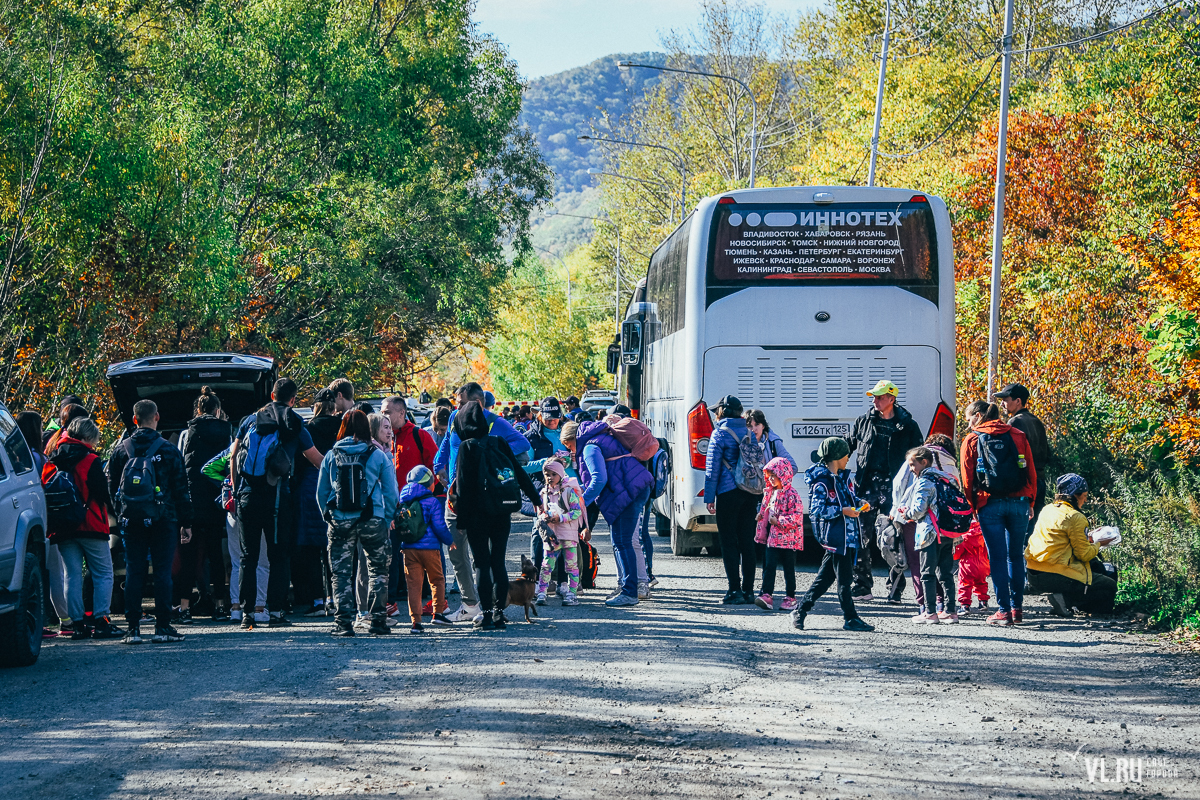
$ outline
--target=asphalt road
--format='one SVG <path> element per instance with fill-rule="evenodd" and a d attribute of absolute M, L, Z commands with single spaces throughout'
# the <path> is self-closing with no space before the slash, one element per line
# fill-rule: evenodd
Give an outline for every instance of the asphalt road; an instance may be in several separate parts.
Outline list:
<path fill-rule="evenodd" d="M 36 667 L 0 672 L 0 798 L 256 798 L 279 795 L 418 796 L 424 798 L 583 798 L 669 796 L 694 798 L 1087 797 L 1106 791 L 1132 796 L 1200 797 L 1197 657 L 1166 650 L 1152 637 L 1082 620 L 1057 620 L 1041 604 L 1028 607 L 1026 626 L 1002 631 L 975 620 L 956 626 L 914 626 L 911 607 L 865 606 L 861 615 L 879 627 L 871 635 L 842 632 L 835 601 L 821 600 L 804 633 L 792 630 L 786 615 L 717 605 L 725 584 L 719 559 L 655 557 L 661 585 L 652 600 L 631 609 L 605 609 L 601 601 L 616 581 L 606 538 L 599 537 L 603 589 L 585 593 L 580 607 L 549 606 L 535 623 L 511 622 L 506 632 L 478 634 L 464 626 L 415 636 L 334 640 L 325 621 L 302 620 L 293 628 L 243 632 L 226 625 L 197 623 L 180 644 L 49 641 Z M 509 552 L 512 569 L 528 535 L 514 532 Z"/>

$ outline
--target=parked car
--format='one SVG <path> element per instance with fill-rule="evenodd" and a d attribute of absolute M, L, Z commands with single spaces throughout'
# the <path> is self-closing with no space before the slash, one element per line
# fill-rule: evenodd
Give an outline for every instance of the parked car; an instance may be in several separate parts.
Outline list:
<path fill-rule="evenodd" d="M 615 391 L 609 390 L 590 390 L 585 392 L 580 401 L 580 408 L 596 419 L 602 419 L 617 403 L 617 396 Z"/>
<path fill-rule="evenodd" d="M 0 667 L 29 666 L 36 662 L 40 652 L 44 614 L 42 581 L 45 568 L 46 503 L 42 486 L 31 451 L 9 410 L 0 402 L 0 437 L 4 441 L 0 453 Z"/>

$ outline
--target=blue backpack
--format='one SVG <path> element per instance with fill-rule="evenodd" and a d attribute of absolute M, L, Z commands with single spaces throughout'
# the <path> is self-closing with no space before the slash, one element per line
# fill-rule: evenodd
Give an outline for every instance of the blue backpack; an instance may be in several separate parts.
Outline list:
<path fill-rule="evenodd" d="M 654 478 L 654 482 L 651 495 L 652 499 L 662 496 L 665 492 L 671 476 L 672 468 L 668 447 L 668 442 L 664 439 L 658 438 L 659 450 L 646 462 L 646 466 Z"/>
<path fill-rule="evenodd" d="M 268 485 L 275 486 L 282 480 L 287 480 L 293 473 L 293 460 L 287 452 L 278 430 L 262 435 L 255 424 L 249 431 L 246 438 L 246 457 L 240 470 L 245 475 L 265 479 Z"/>

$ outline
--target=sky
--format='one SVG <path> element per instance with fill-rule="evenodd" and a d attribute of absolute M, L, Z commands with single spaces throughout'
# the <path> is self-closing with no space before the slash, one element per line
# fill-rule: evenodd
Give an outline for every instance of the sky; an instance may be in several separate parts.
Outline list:
<path fill-rule="evenodd" d="M 603 56 L 620 52 L 636 52 L 661 49 L 659 32 L 691 28 L 700 16 L 701 0 L 478 0 L 474 18 L 482 32 L 490 34 L 506 46 L 525 78 L 535 78 L 583 65 Z M 800 10 L 815 5 L 814 0 L 758 0 L 771 12 L 793 15 Z"/>

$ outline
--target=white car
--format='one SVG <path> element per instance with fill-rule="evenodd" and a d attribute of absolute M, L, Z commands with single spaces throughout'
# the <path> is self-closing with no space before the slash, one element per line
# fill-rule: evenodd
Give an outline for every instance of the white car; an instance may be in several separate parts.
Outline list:
<path fill-rule="evenodd" d="M 29 666 L 35 663 L 40 653 L 44 615 L 42 578 L 45 555 L 46 504 L 42 486 L 30 448 L 8 409 L 0 402 L 0 438 L 3 442 L 0 452 L 0 667 Z"/>

